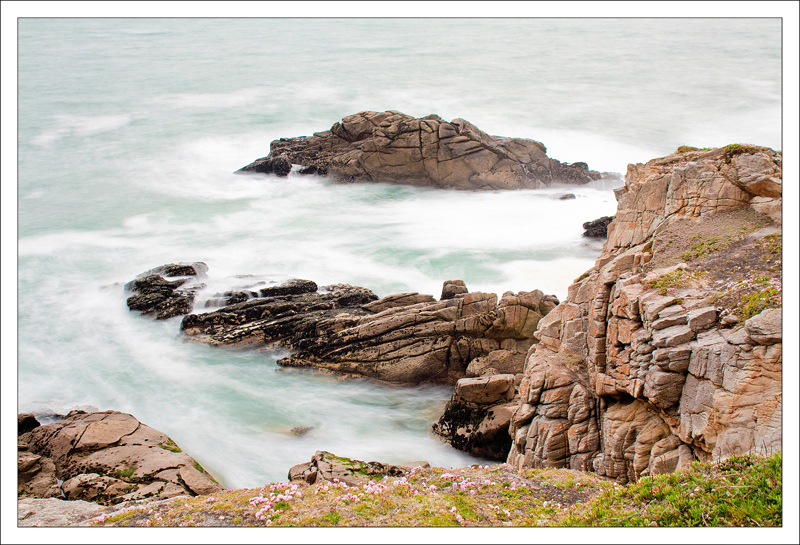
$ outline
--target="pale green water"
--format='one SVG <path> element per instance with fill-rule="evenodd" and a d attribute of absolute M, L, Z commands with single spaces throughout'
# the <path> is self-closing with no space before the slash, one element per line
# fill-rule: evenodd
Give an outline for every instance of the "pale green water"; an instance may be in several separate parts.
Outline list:
<path fill-rule="evenodd" d="M 381 296 L 405 290 L 439 294 L 443 280 L 461 277 L 472 291 L 541 290 L 564 298 L 567 286 L 594 262 L 600 247 L 581 238 L 582 222 L 615 212 L 614 196 L 607 188 L 578 188 L 575 201 L 554 199 L 563 189 L 506 193 L 452 193 L 385 185 L 333 186 L 322 179 L 234 176 L 232 171 L 267 153 L 271 139 L 322 131 L 343 116 L 367 109 L 395 109 L 419 116 L 435 112 L 447 119 L 462 117 L 491 133 L 543 140 L 551 156 L 564 161 L 585 161 L 594 169 L 624 172 L 627 164 L 663 155 L 683 144 L 714 146 L 740 141 L 780 148 L 780 27 L 777 20 L 294 20 L 22 19 L 19 24 L 18 335 L 18 409 L 64 411 L 82 405 L 126 411 L 169 435 L 229 487 L 255 486 L 285 478 L 289 466 L 309 460 L 317 448 L 362 459 L 396 462 L 424 459 L 442 466 L 471 461 L 427 433 L 450 394 L 446 387 L 393 388 L 276 368 L 272 354 L 214 349 L 181 342 L 177 319 L 155 324 L 126 311 L 121 285 L 142 271 L 167 262 L 205 261 L 209 266 L 208 294 L 237 285 L 234 275 L 251 274 L 270 280 L 295 277 L 368 286 Z M 307 437 L 295 438 L 284 432 L 296 424 L 316 427 Z"/>

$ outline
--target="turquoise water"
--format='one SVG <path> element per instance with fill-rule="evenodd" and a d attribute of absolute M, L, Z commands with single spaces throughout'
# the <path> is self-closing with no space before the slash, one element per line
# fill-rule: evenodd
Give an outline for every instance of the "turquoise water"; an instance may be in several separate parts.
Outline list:
<path fill-rule="evenodd" d="M 168 262 L 203 261 L 209 265 L 208 295 L 243 284 L 242 274 L 269 281 L 300 276 L 323 284 L 344 282 L 369 287 L 382 296 L 404 290 L 439 295 L 443 280 L 463 278 L 471 291 L 542 290 L 563 298 L 570 282 L 593 264 L 601 245 L 581 238 L 583 222 L 615 212 L 611 188 L 602 186 L 505 193 L 455 193 L 388 185 L 332 185 L 324 178 L 237 176 L 231 172 L 267 153 L 270 140 L 322 131 L 345 115 L 369 109 L 466 119 L 490 133 L 542 140 L 551 156 L 566 162 L 585 161 L 596 170 L 624 172 L 628 164 L 667 154 L 680 145 L 717 146 L 739 141 L 780 148 L 780 23 L 776 20 L 344 19 L 24 19 L 19 22 L 18 128 L 18 411 L 63 412 L 81 406 L 125 411 L 168 434 L 227 486 L 243 487 L 286 478 L 287 469 L 321 449 L 361 459 L 400 462 L 424 459 L 440 466 L 473 462 L 429 435 L 450 393 L 445 387 L 395 388 L 275 366 L 276 353 L 216 349 L 184 343 L 178 336 L 179 319 L 156 323 L 127 312 L 121 285 L 149 268 Z M 301 424 L 315 427 L 306 437 L 294 438 L 287 430 Z M 575 200 L 557 200 L 566 190 L 577 195 Z"/>

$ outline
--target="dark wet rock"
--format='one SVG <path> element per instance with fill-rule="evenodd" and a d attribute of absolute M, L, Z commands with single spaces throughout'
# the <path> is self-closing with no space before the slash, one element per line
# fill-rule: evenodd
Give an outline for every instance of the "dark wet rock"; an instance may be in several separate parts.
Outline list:
<path fill-rule="evenodd" d="M 206 274 L 207 267 L 204 263 L 198 262 L 191 264 L 170 264 L 155 268 L 138 275 L 136 279 L 125 284 L 125 289 L 136 294 L 127 299 L 127 304 L 130 310 L 139 311 L 146 315 L 152 315 L 157 319 L 165 319 L 186 314 L 192 312 L 196 292 L 204 286 L 196 282 L 197 278 Z M 167 280 L 174 277 L 176 280 Z"/>
<path fill-rule="evenodd" d="M 498 304 L 496 294 L 468 293 L 462 281 L 454 284 L 462 292 L 455 298 L 436 301 L 432 296 L 415 293 L 396 294 L 379 300 L 370 290 L 343 284 L 323 287 L 319 292 L 272 295 L 235 304 L 204 314 L 190 314 L 183 319 L 181 327 L 186 339 L 216 345 L 277 345 L 291 349 L 293 353 L 277 362 L 283 367 L 313 367 L 348 375 L 362 376 L 399 384 L 416 384 L 428 382 L 453 383 L 464 376 L 470 361 L 502 348 L 505 360 L 520 362 L 534 340 L 532 335 L 538 320 L 559 302 L 552 296 L 546 296 L 539 291 L 505 294 Z M 311 285 L 298 281 L 297 285 Z"/>
<path fill-rule="evenodd" d="M 296 426 L 290 429 L 290 433 L 297 437 L 302 437 L 306 435 L 315 428 L 312 426 Z"/>
<path fill-rule="evenodd" d="M 583 223 L 584 232 L 582 236 L 594 238 L 606 238 L 608 225 L 613 221 L 614 217 L 612 216 L 605 216 L 595 220 Z"/>
<path fill-rule="evenodd" d="M 323 287 L 324 292 L 307 292 L 314 282 L 298 280 L 289 283 L 287 289 L 275 288 L 272 294 L 227 306 L 214 312 L 188 315 L 182 321 L 181 330 L 191 340 L 217 345 L 252 344 L 278 344 L 292 349 L 300 339 L 315 334 L 318 321 L 346 312 L 349 316 L 353 313 L 368 314 L 361 306 L 378 299 L 371 290 L 342 284 Z"/>
<path fill-rule="evenodd" d="M 41 425 L 40 424 L 33 414 L 26 413 L 18 414 L 18 435 L 25 433 Z"/>
<path fill-rule="evenodd" d="M 515 395 L 515 376 L 510 374 L 495 374 L 493 375 L 462 379 L 457 382 L 452 396 L 439 420 L 432 427 L 432 431 L 449 443 L 455 448 L 483 458 L 495 460 L 505 460 L 510 450 L 512 442 L 509 433 L 509 427 L 513 411 L 516 406 L 512 401 Z"/>
<path fill-rule="evenodd" d="M 544 144 L 528 139 L 490 136 L 462 118 L 448 122 L 435 114 L 417 118 L 395 111 L 378 112 L 366 111 L 343 118 L 326 131 L 307 136 L 280 139 L 271 142 L 269 155 L 242 168 L 239 172 L 252 172 L 287 176 L 293 165 L 301 165 L 300 172 L 325 174 L 344 182 L 390 182 L 453 189 L 513 189 L 546 187 L 554 183 L 581 184 L 602 178 L 600 173 L 590 170 L 584 162 L 568 164 L 547 157 Z"/>

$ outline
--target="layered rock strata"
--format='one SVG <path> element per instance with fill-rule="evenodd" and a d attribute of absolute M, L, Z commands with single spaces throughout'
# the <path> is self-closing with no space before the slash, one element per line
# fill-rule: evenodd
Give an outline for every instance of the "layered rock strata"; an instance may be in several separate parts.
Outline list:
<path fill-rule="evenodd" d="M 547 157 L 545 145 L 530 139 L 490 136 L 462 118 L 448 122 L 435 114 L 417 118 L 395 111 L 378 112 L 366 111 L 345 117 L 326 131 L 295 138 L 282 138 L 271 143 L 269 155 L 242 168 L 239 172 L 256 172 L 285 176 L 298 164 L 301 173 L 324 174 L 344 182 L 390 182 L 450 189 L 513 189 L 546 187 L 555 184 L 582 184 L 602 178 L 600 173 L 589 170 L 585 163 L 566 164 Z"/>
<path fill-rule="evenodd" d="M 782 369 L 781 309 L 768 308 L 744 320 L 733 314 L 747 308 L 740 303 L 773 291 L 750 291 L 750 299 L 722 304 L 733 290 L 725 279 L 774 259 L 774 237 L 780 237 L 781 201 L 781 153 L 765 148 L 738 145 L 712 150 L 691 150 L 628 167 L 624 188 L 617 189 L 618 209 L 603 250 L 594 267 L 569 288 L 568 297 L 539 322 L 536 337 L 541 341 L 529 351 L 509 429 L 512 445 L 507 462 L 518 467 L 566 467 L 593 471 L 624 483 L 644 475 L 674 471 L 696 459 L 717 459 L 740 453 L 776 451 L 781 449 Z M 780 285 L 779 256 L 772 281 L 767 273 L 758 281 Z"/>
<path fill-rule="evenodd" d="M 414 292 L 392 295 L 379 299 L 368 289 L 344 285 L 325 286 L 323 290 L 283 295 L 270 295 L 227 306 L 216 311 L 202 314 L 191 314 L 183 318 L 181 329 L 187 339 L 217 345 L 280 345 L 293 351 L 291 355 L 278 361 L 279 365 L 290 367 L 312 367 L 400 384 L 417 384 L 425 382 L 453 382 L 465 376 L 470 361 L 500 350 L 519 363 L 517 373 L 521 372 L 525 353 L 534 341 L 533 333 L 539 320 L 559 302 L 556 298 L 538 291 L 504 294 L 498 303 L 496 294 L 469 293 L 461 281 L 447 281 L 442 294 L 448 298 L 438 301 L 431 296 Z"/>
<path fill-rule="evenodd" d="M 107 505 L 142 499 L 162 499 L 183 495 L 189 496 L 207 494 L 221 490 L 220 485 L 192 458 L 182 451 L 167 435 L 141 423 L 131 415 L 114 411 L 91 413 L 73 411 L 60 421 L 45 425 L 32 427 L 29 419 L 21 426 L 18 441 L 18 497 L 59 498 L 70 500 L 83 500 Z"/>

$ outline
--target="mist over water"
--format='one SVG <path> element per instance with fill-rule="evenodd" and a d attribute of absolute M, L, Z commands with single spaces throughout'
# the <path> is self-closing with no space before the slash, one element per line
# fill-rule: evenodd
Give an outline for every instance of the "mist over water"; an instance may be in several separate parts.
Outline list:
<path fill-rule="evenodd" d="M 215 293 L 254 282 L 306 278 L 319 284 L 346 283 L 368 287 L 380 296 L 410 290 L 439 296 L 443 280 L 463 279 L 471 291 L 543 291 L 565 298 L 568 285 L 594 263 L 602 244 L 582 238 L 582 223 L 616 211 L 613 192 L 603 185 L 508 192 L 451 192 L 386 184 L 340 185 L 322 177 L 236 176 L 231 172 L 268 153 L 270 140 L 322 131 L 346 115 L 369 109 L 466 119 L 491 134 L 532 138 L 545 143 L 550 156 L 565 162 L 585 161 L 594 170 L 624 172 L 627 164 L 668 154 L 679 145 L 718 146 L 741 141 L 780 149 L 780 24 L 779 20 L 336 19 L 63 19 L 19 20 L 18 303 L 18 410 L 63 413 L 80 406 L 126 411 L 167 434 L 228 487 L 260 486 L 271 480 L 285 480 L 289 466 L 307 461 L 318 448 L 365 460 L 401 463 L 420 460 L 446 466 L 475 462 L 429 434 L 451 392 L 441 385 L 400 388 L 276 366 L 277 352 L 213 348 L 181 340 L 178 319 L 156 322 L 127 311 L 122 285 L 143 271 L 165 263 L 203 261 L 210 267 L 196 311 Z M 313 426 L 305 437 L 291 435 L 294 426 Z"/>

